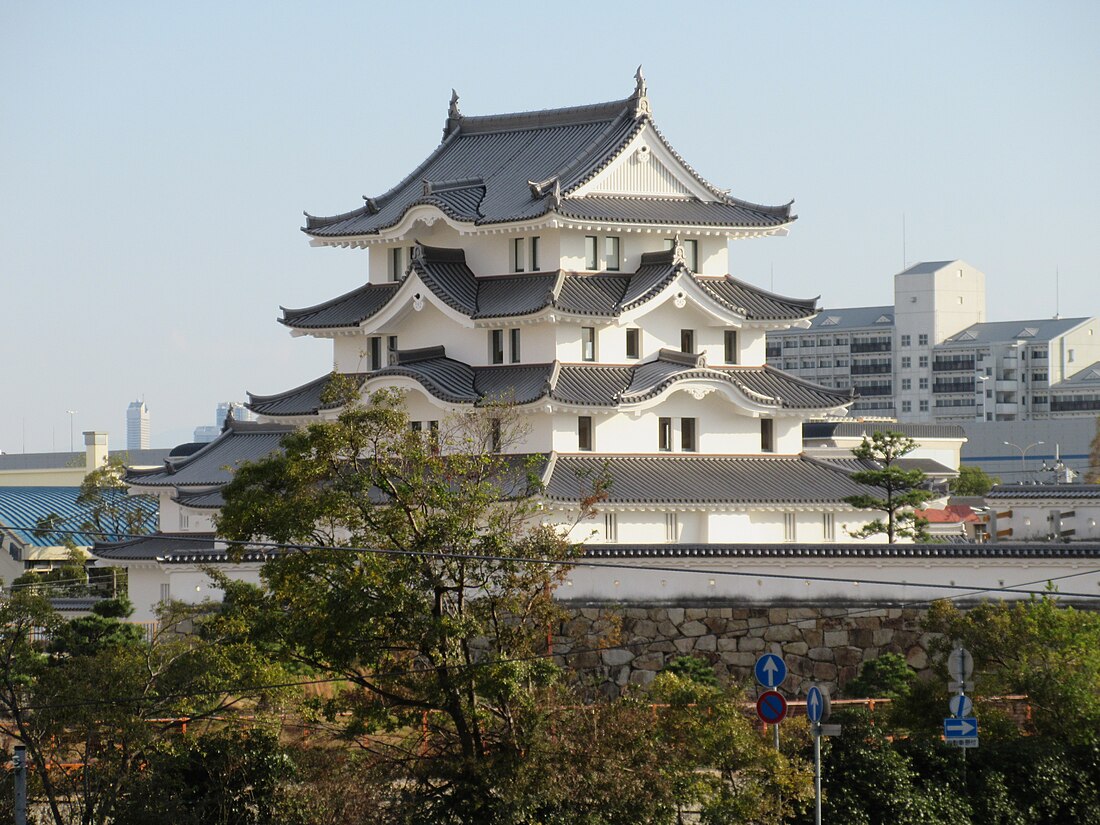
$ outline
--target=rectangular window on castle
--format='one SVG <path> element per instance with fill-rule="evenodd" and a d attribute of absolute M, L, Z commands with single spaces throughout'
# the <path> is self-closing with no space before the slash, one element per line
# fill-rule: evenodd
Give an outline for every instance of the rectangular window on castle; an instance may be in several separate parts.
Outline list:
<path fill-rule="evenodd" d="M 695 452 L 697 449 L 697 435 L 696 418 L 681 418 L 681 450 L 687 452 Z"/>
<path fill-rule="evenodd" d="M 499 329 L 490 330 L 489 342 L 490 358 L 490 364 L 503 364 L 504 360 L 504 331 Z"/>
<path fill-rule="evenodd" d="M 510 363 L 520 363 L 521 357 L 521 345 L 520 341 L 521 337 L 521 330 L 517 328 L 509 330 L 510 344 Z"/>
<path fill-rule="evenodd" d="M 636 328 L 628 328 L 626 331 L 626 357 L 632 359 L 636 359 L 640 357 L 640 329 Z"/>
<path fill-rule="evenodd" d="M 835 542 L 835 513 L 823 513 L 823 537 L 825 542 Z"/>
<path fill-rule="evenodd" d="M 617 534 L 617 515 L 614 513 L 605 513 L 604 537 L 607 542 L 616 542 L 618 537 Z"/>
<path fill-rule="evenodd" d="M 170 600 L 170 583 L 161 583 L 159 588 L 160 592 L 160 602 L 165 603 Z"/>
<path fill-rule="evenodd" d="M 738 343 L 738 335 L 736 330 L 726 330 L 724 334 L 724 359 L 726 364 L 736 364 L 739 362 Z"/>
<path fill-rule="evenodd" d="M 595 328 L 589 327 L 581 327 L 581 359 L 584 361 L 596 361 L 596 347 Z"/>
<path fill-rule="evenodd" d="M 400 247 L 394 247 L 390 252 L 390 270 L 391 280 L 395 282 L 400 280 L 404 272 L 404 250 Z"/>
<path fill-rule="evenodd" d="M 659 451 L 668 452 L 672 450 L 672 419 L 669 417 L 659 417 Z"/>
<path fill-rule="evenodd" d="M 620 237 L 608 236 L 605 239 L 605 266 L 608 271 L 619 271 L 621 266 L 620 245 Z"/>
<path fill-rule="evenodd" d="M 525 271 L 525 238 L 515 238 L 513 241 L 513 271 L 518 273 Z"/>
<path fill-rule="evenodd" d="M 371 337 L 369 340 L 369 369 L 372 371 L 380 369 L 384 366 L 381 355 L 381 337 Z"/>
<path fill-rule="evenodd" d="M 595 236 L 585 236 L 585 269 L 589 271 L 597 271 L 599 266 L 598 255 L 598 238 Z"/>
<path fill-rule="evenodd" d="M 793 512 L 784 512 L 784 541 L 793 542 L 797 540 L 797 514 Z"/>
<path fill-rule="evenodd" d="M 397 364 L 398 352 L 398 336 L 394 335 L 387 336 L 387 363 L 393 365 Z"/>
<path fill-rule="evenodd" d="M 578 449 L 581 451 L 593 451 L 593 425 L 591 416 L 578 416 Z"/>
<path fill-rule="evenodd" d="M 760 425 L 761 447 L 762 452 L 770 453 L 775 452 L 774 420 L 769 418 L 760 418 Z"/>
<path fill-rule="evenodd" d="M 693 272 L 698 272 L 698 266 L 699 262 L 698 253 L 698 241 L 693 239 L 687 239 L 683 243 L 685 262 L 686 266 Z"/>
<path fill-rule="evenodd" d="M 539 271 L 540 267 L 539 252 L 539 242 L 540 240 L 538 236 L 530 237 L 530 269 L 533 273 Z"/>
<path fill-rule="evenodd" d="M 695 343 L 694 330 L 688 329 L 682 329 L 680 334 L 681 344 L 681 351 L 685 353 L 695 353 Z"/>
<path fill-rule="evenodd" d="M 679 541 L 679 534 L 678 515 L 675 513 L 665 513 L 666 539 L 667 542 L 675 543 Z"/>

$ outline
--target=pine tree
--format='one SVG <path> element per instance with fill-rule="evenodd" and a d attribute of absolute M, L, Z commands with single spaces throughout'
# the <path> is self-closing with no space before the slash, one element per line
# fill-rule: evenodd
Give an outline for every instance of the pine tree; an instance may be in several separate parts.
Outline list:
<path fill-rule="evenodd" d="M 932 492 L 924 488 L 925 474 L 919 470 L 904 470 L 897 461 L 918 447 L 914 440 L 901 433 L 875 431 L 869 439 L 864 437 L 862 444 L 851 451 L 856 457 L 872 463 L 873 468 L 852 473 L 852 479 L 861 484 L 883 490 L 883 496 L 864 494 L 847 497 L 843 501 L 861 509 L 876 510 L 885 513 L 885 520 L 878 518 L 851 534 L 854 538 L 863 538 L 878 534 L 886 534 L 891 544 L 901 537 L 923 540 L 927 538 L 927 522 L 915 515 L 912 509 L 935 496 Z"/>

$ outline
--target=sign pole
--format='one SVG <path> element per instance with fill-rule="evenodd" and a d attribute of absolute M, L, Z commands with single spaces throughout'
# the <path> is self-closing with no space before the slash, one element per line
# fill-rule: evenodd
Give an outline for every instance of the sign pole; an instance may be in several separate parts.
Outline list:
<path fill-rule="evenodd" d="M 780 750 L 780 740 L 779 725 L 774 723 L 773 728 L 773 732 L 774 746 L 777 752 Z"/>
<path fill-rule="evenodd" d="M 27 821 L 26 776 L 26 749 L 24 745 L 15 745 L 13 757 L 14 777 L 14 817 L 15 825 L 26 825 Z"/>
<path fill-rule="evenodd" d="M 821 802 L 822 798 L 821 785 L 821 734 L 818 723 L 814 723 L 813 728 L 814 750 L 814 777 L 815 799 L 815 825 L 821 825 L 822 821 L 822 811 Z"/>

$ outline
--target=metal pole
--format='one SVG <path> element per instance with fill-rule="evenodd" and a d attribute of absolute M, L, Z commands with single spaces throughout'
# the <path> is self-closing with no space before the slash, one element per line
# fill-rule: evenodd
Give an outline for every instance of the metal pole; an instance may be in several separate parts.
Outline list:
<path fill-rule="evenodd" d="M 816 722 L 813 726 L 814 750 L 814 776 L 815 798 L 815 825 L 821 825 L 822 821 L 821 798 L 822 800 L 821 783 L 821 734 L 820 727 Z"/>
<path fill-rule="evenodd" d="M 24 745 L 15 745 L 13 757 L 14 777 L 14 819 L 15 825 L 27 825 L 26 772 L 26 749 Z"/>
<path fill-rule="evenodd" d="M 772 727 L 773 727 L 773 734 L 774 746 L 777 751 L 781 750 L 780 749 L 780 741 L 779 724 L 775 723 Z"/>

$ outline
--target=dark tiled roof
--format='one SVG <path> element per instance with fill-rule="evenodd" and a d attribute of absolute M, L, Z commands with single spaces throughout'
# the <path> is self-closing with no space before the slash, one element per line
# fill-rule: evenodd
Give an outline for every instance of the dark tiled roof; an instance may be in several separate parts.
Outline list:
<path fill-rule="evenodd" d="M 982 543 L 903 544 L 857 543 L 811 544 L 788 543 L 767 545 L 735 544 L 659 544 L 647 545 L 593 544 L 585 546 L 585 556 L 592 558 L 803 558 L 808 560 L 824 558 L 931 559 L 975 558 L 1063 559 L 1100 557 L 1100 545 L 1080 543 L 1066 544 L 1037 543 L 1033 544 Z"/>
<path fill-rule="evenodd" d="M 781 207 L 759 207 L 732 199 L 724 202 L 707 202 L 695 200 L 631 197 L 605 197 L 589 195 L 584 197 L 564 199 L 557 211 L 564 217 L 585 220 L 682 226 L 767 227 L 781 226 L 791 220 L 790 212 Z"/>
<path fill-rule="evenodd" d="M 628 310 L 643 303 L 656 295 L 679 274 L 688 272 L 687 267 L 676 263 L 673 250 L 666 253 L 651 253 L 643 254 L 639 268 L 630 279 L 620 300 L 619 310 Z"/>
<path fill-rule="evenodd" d="M 178 460 L 166 462 L 165 468 L 147 471 L 135 471 L 128 474 L 126 479 L 133 487 L 214 487 L 231 481 L 233 469 L 243 463 L 261 459 L 280 449 L 282 438 L 294 429 L 290 426 L 231 421 L 228 428 L 216 439 L 194 454 Z"/>
<path fill-rule="evenodd" d="M 354 378 L 399 376 L 417 381 L 432 395 L 450 404 L 477 404 L 501 400 L 524 405 L 546 397 L 565 404 L 600 406 L 639 403 L 655 396 L 679 381 L 692 380 L 729 382 L 755 403 L 786 409 L 824 409 L 840 407 L 852 401 L 851 392 L 825 388 L 768 367 L 704 367 L 700 356 L 661 349 L 656 359 L 634 365 L 568 364 L 525 364 L 475 367 L 446 357 L 443 346 L 398 353 L 398 363 L 366 376 L 357 373 Z M 248 407 L 267 416 L 302 416 L 316 414 L 321 392 L 332 376 L 327 376 L 281 395 L 253 397 Z"/>
<path fill-rule="evenodd" d="M 469 316 L 475 315 L 478 311 L 478 283 L 476 277 L 466 264 L 464 249 L 436 248 L 417 244 L 411 265 L 428 288 L 454 309 Z"/>
<path fill-rule="evenodd" d="M 333 409 L 332 404 L 322 402 L 322 396 L 332 380 L 332 374 L 329 373 L 304 385 L 280 394 L 265 396 L 249 393 L 249 401 L 246 407 L 259 414 L 271 416 L 288 416 L 315 415 L 323 409 Z M 368 374 L 364 373 L 344 374 L 361 386 Z"/>
<path fill-rule="evenodd" d="M 179 551 L 214 551 L 214 536 L 210 534 L 186 533 L 181 534 L 157 533 L 152 535 L 140 537 L 113 543 L 97 543 L 90 551 L 98 558 L 109 560 L 154 560 Z"/>
<path fill-rule="evenodd" d="M 478 284 L 477 307 L 475 318 L 520 317 L 536 313 L 554 303 L 554 290 L 559 278 L 558 272 L 479 279 Z"/>
<path fill-rule="evenodd" d="M 836 504 L 848 496 L 866 493 L 870 489 L 855 483 L 844 473 L 817 462 L 797 456 L 648 456 L 628 457 L 609 455 L 575 456 L 558 455 L 546 488 L 549 499 L 575 502 L 583 493 L 587 480 L 606 474 L 611 479 L 606 504 L 676 504 L 689 506 L 700 505 L 786 503 L 795 504 Z"/>
<path fill-rule="evenodd" d="M 1009 499 L 1022 499 L 1029 500 L 1052 499 L 1074 500 L 1078 499 L 1095 500 L 1100 500 L 1100 484 L 1058 484 L 1048 485 L 1006 484 L 996 486 L 985 495 L 986 499 L 1000 500 Z"/>
<path fill-rule="evenodd" d="M 588 106 L 482 117 L 465 117 L 452 108 L 442 143 L 425 161 L 392 189 L 352 211 L 331 217 L 307 216 L 304 232 L 322 238 L 376 234 L 397 224 L 411 207 L 423 204 L 434 206 L 453 219 L 477 225 L 534 219 L 555 211 L 580 219 L 740 227 L 775 227 L 791 221 L 790 205 L 775 207 L 758 206 L 728 197 L 684 166 L 712 195 L 713 201 L 590 197 L 569 197 L 571 191 L 603 170 L 647 124 L 653 124 L 637 93 L 627 99 Z M 655 137 L 668 146 L 654 126 Z"/>
<path fill-rule="evenodd" d="M 918 470 L 929 476 L 939 477 L 944 476 L 956 477 L 959 471 L 932 459 L 912 457 L 904 457 L 895 460 L 894 464 L 900 469 L 905 471 Z M 820 457 L 814 456 L 815 460 L 822 461 L 850 473 L 881 469 L 881 463 L 868 459 L 861 459 L 850 455 L 842 457 Z"/>
<path fill-rule="evenodd" d="M 798 299 L 781 296 L 756 287 L 731 276 L 723 278 L 699 278 L 699 284 L 719 302 L 739 312 L 747 317 L 762 320 L 794 320 L 811 318 L 817 311 L 817 298 L 807 299 Z"/>
<path fill-rule="evenodd" d="M 400 285 L 396 283 L 375 285 L 367 283 L 357 289 L 315 306 L 298 309 L 283 308 L 284 317 L 278 320 L 289 327 L 305 329 L 316 329 L 336 327 L 356 326 L 374 315 L 390 301 Z"/>
<path fill-rule="evenodd" d="M 803 438 L 811 439 L 844 438 L 870 436 L 876 431 L 887 431 L 898 432 L 916 440 L 934 438 L 965 439 L 964 429 L 957 425 L 905 423 L 891 422 L 835 421 L 837 422 L 807 422 L 803 424 Z"/>
<path fill-rule="evenodd" d="M 225 504 L 220 489 L 210 491 L 180 491 L 173 499 L 182 506 L 198 509 L 219 509 Z"/>
<path fill-rule="evenodd" d="M 587 275 L 569 274 L 563 276 L 560 289 L 554 302 L 555 307 L 571 314 L 613 317 L 620 311 L 620 302 L 632 277 L 628 275 Z"/>

